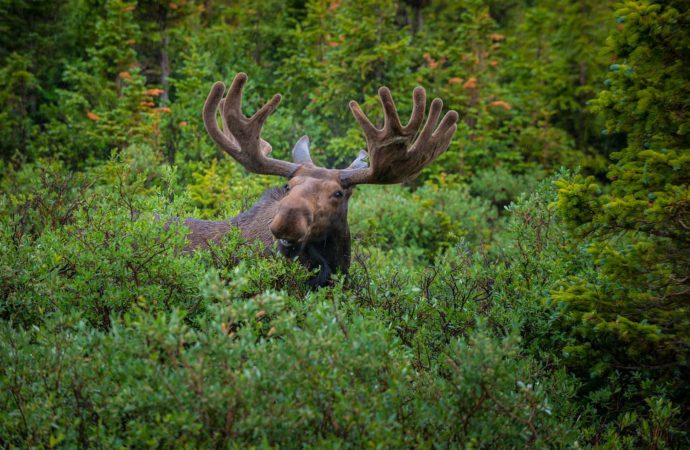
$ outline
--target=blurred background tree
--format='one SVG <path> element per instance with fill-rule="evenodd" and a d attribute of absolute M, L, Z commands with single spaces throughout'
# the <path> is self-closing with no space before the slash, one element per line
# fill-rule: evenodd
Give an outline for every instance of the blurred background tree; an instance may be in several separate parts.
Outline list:
<path fill-rule="evenodd" d="M 605 158 L 618 142 L 600 135 L 602 124 L 586 107 L 602 80 L 608 61 L 599 48 L 608 30 L 610 2 L 545 3 L 515 2 L 509 4 L 481 1 L 357 2 L 329 0 L 248 2 L 169 1 L 71 1 L 57 3 L 7 2 L 0 6 L 3 16 L 0 83 L 6 127 L 2 147 L 3 160 L 31 161 L 41 154 L 58 155 L 75 168 L 103 159 L 133 143 L 145 142 L 173 161 L 207 161 L 215 153 L 199 128 L 199 110 L 211 81 L 228 78 L 242 70 L 252 75 L 247 104 L 249 109 L 279 90 L 286 98 L 265 132 L 281 157 L 302 134 L 311 134 L 317 160 L 329 164 L 344 164 L 364 143 L 346 105 L 351 98 L 363 102 L 366 111 L 378 113 L 376 91 L 381 84 L 391 87 L 402 110 L 410 109 L 410 90 L 419 83 L 465 116 L 460 135 L 442 161 L 446 171 L 469 177 L 478 171 L 504 165 L 514 174 L 538 167 L 581 166 L 592 174 L 603 175 Z"/>

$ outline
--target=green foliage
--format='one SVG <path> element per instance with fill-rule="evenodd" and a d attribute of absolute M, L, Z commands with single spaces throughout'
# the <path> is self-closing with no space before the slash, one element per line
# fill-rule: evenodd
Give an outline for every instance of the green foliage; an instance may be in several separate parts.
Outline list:
<path fill-rule="evenodd" d="M 601 156 L 610 153 L 611 139 L 600 135 L 601 120 L 586 107 L 600 88 L 609 59 L 599 48 L 610 31 L 612 1 L 586 1 L 575 2 L 541 1 L 529 6 L 512 20 L 506 33 L 506 39 L 511 57 L 506 65 L 506 74 L 514 91 L 531 90 L 535 95 L 516 99 L 518 108 L 523 109 L 528 122 L 520 132 L 519 145 L 523 153 L 546 167 L 564 165 L 571 167 L 578 166 L 597 173 L 604 173 L 606 160 Z"/>
<path fill-rule="evenodd" d="M 688 9 L 686 3 L 625 2 L 616 12 L 619 25 L 609 38 L 609 51 L 615 55 L 617 63 L 611 65 L 607 89 L 600 93 L 593 105 L 606 118 L 609 131 L 627 133 L 627 146 L 613 155 L 615 162 L 609 169 L 610 186 L 602 188 L 593 179 L 580 176 L 559 181 L 559 208 L 575 232 L 585 238 L 578 243 L 591 257 L 594 267 L 565 281 L 553 296 L 567 305 L 572 333 L 579 338 L 566 349 L 571 363 L 589 379 L 588 388 L 592 394 L 606 398 L 596 405 L 615 415 L 639 414 L 650 407 L 652 417 L 660 414 L 650 405 L 669 403 L 687 405 L 690 398 L 684 380 L 689 376 L 690 322 L 688 299 L 690 265 L 688 231 L 689 172 L 687 121 L 682 114 L 686 107 L 681 99 L 689 95 Z M 668 409 L 687 417 L 688 411 L 669 404 Z"/>
<path fill-rule="evenodd" d="M 111 320 L 137 305 L 147 310 L 156 311 L 170 304 L 184 305 L 190 309 L 198 308 L 199 298 L 194 294 L 195 278 L 182 275 L 198 273 L 194 259 L 170 259 L 184 247 L 184 234 L 176 225 L 164 230 L 164 224 L 153 220 L 150 216 L 136 218 L 137 210 L 154 210 L 163 206 L 153 198 L 144 200 L 140 194 L 143 188 L 141 177 L 131 185 L 120 185 L 118 190 L 89 189 L 82 179 L 74 180 L 62 173 L 39 168 L 40 183 L 28 192 L 10 198 L 2 222 L 3 261 L 2 282 L 3 299 L 0 313 L 5 320 L 26 325 L 40 323 L 43 316 L 55 311 L 68 312 L 78 310 L 89 323 L 102 329 L 110 329 Z"/>
<path fill-rule="evenodd" d="M 0 134 L 0 142 L 2 142 L 2 156 L 7 159 L 20 156 L 16 154 L 22 146 L 26 145 L 31 129 L 31 121 L 30 121 L 27 101 L 29 96 L 34 93 L 37 87 L 37 81 L 34 75 L 28 70 L 30 62 L 26 56 L 14 53 L 8 57 L 0 71 L 0 102 L 1 106 L 0 113 L 0 120 L 3 124 Z"/>
<path fill-rule="evenodd" d="M 479 448 L 492 448 L 497 441 L 511 446 L 538 445 L 574 441 L 566 425 L 554 416 L 546 393 L 554 387 L 535 384 L 534 369 L 527 360 L 515 358 L 515 340 L 496 341 L 479 332 L 469 340 L 454 341 L 435 378 L 410 366 L 410 354 L 382 325 L 362 316 L 351 317 L 344 325 L 332 303 L 314 299 L 308 316 L 300 318 L 288 309 L 282 296 L 264 295 L 249 302 L 236 301 L 215 309 L 195 328 L 188 327 L 180 311 L 157 315 L 131 314 L 108 333 L 92 330 L 77 317 L 53 317 L 43 326 L 19 332 L 2 325 L 2 405 L 18 412 L 2 423 L 1 434 L 9 445 L 90 446 L 229 446 L 264 445 L 298 448 L 303 445 L 360 447 L 371 444 L 397 447 L 413 445 L 428 446 L 440 438 L 449 443 L 470 443 Z"/>
<path fill-rule="evenodd" d="M 132 149 L 122 161 L 114 160 L 85 176 L 72 177 L 59 166 L 28 166 L 6 178 L 6 183 L 35 178 L 43 181 L 3 200 L 2 271 L 0 402 L 8 413 L 0 428 L 0 438 L 10 446 L 165 446 L 269 445 L 282 447 L 336 445 L 429 446 L 441 437 L 451 443 L 478 447 L 563 445 L 576 439 L 566 408 L 573 386 L 563 373 L 549 373 L 522 348 L 513 307 L 497 298 L 501 264 L 456 242 L 426 270 L 395 273 L 395 260 L 360 257 L 349 281 L 315 292 L 305 289 L 310 274 L 295 261 L 264 256 L 261 248 L 243 241 L 234 232 L 220 245 L 193 256 L 182 254 L 183 230 L 141 211 L 160 211 L 162 217 L 183 215 L 186 198 L 169 203 L 163 197 L 173 176 L 147 170 L 145 148 Z M 448 190 L 421 189 L 427 201 L 448 202 Z M 475 208 L 487 208 L 485 202 L 477 201 Z"/>
<path fill-rule="evenodd" d="M 688 308 L 690 169 L 687 104 L 690 93 L 690 27 L 686 2 L 623 1 L 540 2 L 347 0 L 201 2 L 196 0 L 0 1 L 0 428 L 0 447 L 180 447 L 583 448 L 681 448 L 688 447 L 690 315 Z M 417 83 L 462 116 L 449 150 L 405 186 L 358 186 L 349 205 L 354 257 L 350 271 L 319 291 L 306 288 L 312 274 L 297 261 L 267 254 L 259 243 L 244 242 L 237 229 L 207 250 L 187 253 L 184 218 L 226 219 L 250 207 L 265 188 L 283 181 L 248 174 L 209 140 L 199 113 L 212 82 L 229 79 L 240 70 L 250 75 L 242 106 L 249 115 L 277 91 L 285 97 L 261 134 L 273 147 L 272 157 L 286 159 L 299 136 L 310 135 L 314 160 L 325 167 L 343 167 L 366 145 L 346 102 L 355 98 L 376 124 L 382 120 L 377 87 L 390 86 L 403 121 L 411 109 L 411 91 Z"/>
<path fill-rule="evenodd" d="M 276 182 L 268 177 L 251 176 L 241 173 L 236 164 L 227 162 L 219 164 L 214 158 L 207 169 L 192 174 L 194 182 L 188 185 L 187 189 L 192 202 L 199 210 L 199 217 L 212 219 L 233 216 L 249 208 L 265 189 Z"/>
<path fill-rule="evenodd" d="M 573 7 L 514 5 L 505 8 L 477 0 L 460 5 L 449 1 L 423 7 L 396 1 L 371 1 L 251 2 L 243 1 L 230 5 L 202 2 L 129 2 L 114 0 L 95 5 L 74 0 L 64 4 L 55 23 L 46 19 L 38 25 L 53 30 L 59 41 L 49 44 L 64 53 L 64 60 L 26 65 L 35 59 L 23 37 L 11 45 L 17 54 L 4 56 L 0 82 L 7 94 L 6 120 L 18 121 L 6 141 L 4 160 L 18 154 L 30 160 L 41 154 L 57 154 L 73 166 L 82 166 L 85 160 L 107 158 L 111 152 L 142 141 L 162 151 L 168 161 L 181 163 L 181 176 L 189 182 L 197 160 L 210 158 L 218 151 L 208 145 L 198 112 L 211 82 L 244 70 L 252 75 L 245 101 L 251 111 L 276 91 L 286 93 L 286 100 L 266 128 L 265 137 L 274 144 L 276 156 L 285 158 L 291 145 L 304 133 L 311 134 L 316 160 L 327 165 L 339 165 L 351 160 L 364 141 L 345 104 L 351 98 L 360 101 L 367 113 L 380 117 L 376 89 L 385 84 L 392 88 L 403 115 L 411 108 L 410 87 L 417 82 L 464 114 L 464 127 L 439 166 L 427 172 L 438 174 L 439 167 L 467 174 L 502 163 L 518 173 L 538 163 L 548 168 L 582 163 L 598 172 L 602 167 L 596 153 L 608 152 L 608 144 L 598 148 L 589 129 L 597 127 L 590 115 L 582 114 L 584 103 L 592 97 L 593 84 L 607 63 L 590 51 L 595 40 L 603 35 L 606 1 L 577 9 Z M 19 26 L 29 5 L 8 11 L 8 18 Z M 583 27 L 589 32 L 572 47 L 570 43 Z M 558 14 L 568 18 L 568 27 L 556 27 Z M 42 88 L 40 101 L 36 103 L 36 83 Z M 17 82 L 24 75 L 35 83 Z"/>
<path fill-rule="evenodd" d="M 387 250 L 406 248 L 423 251 L 429 258 L 462 238 L 475 245 L 486 243 L 491 239 L 492 223 L 498 220 L 496 212 L 484 200 L 471 197 L 465 188 L 438 187 L 429 185 L 412 192 L 396 186 L 390 187 L 365 186 L 358 189 L 352 202 L 351 225 L 354 236 L 367 236 L 363 243 Z M 385 221 L 380 220 L 381 216 L 387 217 Z"/>
<path fill-rule="evenodd" d="M 525 174 L 513 174 L 501 166 L 491 169 L 478 171 L 471 179 L 469 183 L 470 191 L 473 195 L 487 199 L 493 204 L 500 209 L 517 200 L 522 193 L 535 191 L 538 180 L 544 176 L 538 171 L 531 171 Z"/>

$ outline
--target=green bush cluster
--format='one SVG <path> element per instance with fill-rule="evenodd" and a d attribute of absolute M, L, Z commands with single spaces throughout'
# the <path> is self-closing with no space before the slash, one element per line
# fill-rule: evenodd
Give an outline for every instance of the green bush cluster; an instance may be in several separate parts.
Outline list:
<path fill-rule="evenodd" d="M 594 269 L 587 254 L 570 242 L 572 236 L 557 215 L 557 193 L 551 180 L 540 183 L 532 194 L 523 194 L 500 215 L 488 199 L 470 196 L 466 185 L 429 185 L 411 192 L 404 188 L 362 188 L 353 204 L 352 226 L 358 236 L 350 275 L 336 279 L 334 286 L 311 292 L 304 283 L 311 275 L 295 261 L 264 256 L 262 248 L 233 234 L 206 252 L 184 253 L 184 230 L 175 219 L 199 212 L 188 192 L 171 190 L 168 170 L 148 171 L 133 158 L 115 159 L 84 176 L 72 176 L 60 165 L 30 166 L 5 177 L 6 184 L 33 177 L 42 181 L 3 198 L 0 293 L 2 406 L 5 413 L 0 435 L 6 446 L 163 446 L 347 446 L 382 445 L 392 447 L 446 444 L 486 448 L 576 446 L 589 441 L 613 443 L 672 442 L 681 412 L 658 388 L 647 391 L 645 406 L 625 416 L 619 430 L 598 434 L 602 424 L 595 409 L 612 400 L 602 389 L 584 399 L 588 384 L 564 370 L 574 359 L 578 338 L 569 332 L 570 320 L 557 296 L 563 281 Z M 425 242 L 418 233 L 426 226 L 441 234 L 434 211 L 452 214 L 450 223 L 473 232 L 438 235 Z M 377 229 L 367 215 L 393 203 L 398 209 Z"/>
<path fill-rule="evenodd" d="M 687 448 L 690 444 L 689 224 L 688 99 L 690 95 L 690 12 L 686 1 L 463 1 L 328 0 L 292 1 L 0 1 L 0 323 L 0 448 L 363 448 Z M 187 253 L 183 218 L 226 219 L 248 208 L 266 188 L 283 182 L 246 173 L 208 139 L 199 112 L 211 84 L 243 70 L 250 75 L 242 106 L 250 114 L 278 91 L 285 97 L 261 135 L 273 145 L 273 157 L 286 158 L 299 136 L 310 134 L 314 161 L 326 167 L 345 167 L 365 144 L 346 103 L 354 98 L 376 123 L 382 116 L 376 88 L 390 86 L 403 120 L 411 108 L 411 91 L 417 83 L 462 116 L 448 151 L 404 186 L 358 186 L 348 206 L 353 241 L 351 269 L 320 290 L 308 290 L 309 271 L 296 261 L 266 254 L 260 244 L 243 241 L 237 229 L 206 251 Z"/>
<path fill-rule="evenodd" d="M 27 167 L 5 181 L 36 177 L 44 181 L 5 200 L 3 213 L 2 294 L 1 369 L 3 418 L 0 434 L 5 447 L 258 446 L 431 446 L 440 442 L 481 448 L 560 445 L 576 440 L 573 422 L 562 409 L 572 394 L 573 382 L 561 372 L 550 372 L 523 346 L 521 326 L 509 300 L 497 300 L 513 291 L 512 280 L 502 280 L 503 262 L 487 253 L 475 253 L 457 236 L 430 257 L 427 269 L 417 263 L 399 272 L 395 260 L 374 255 L 393 252 L 389 245 L 362 247 L 350 277 L 317 292 L 305 288 L 309 274 L 295 261 L 264 257 L 259 247 L 242 241 L 236 232 L 208 252 L 184 255 L 184 230 L 162 217 L 178 217 L 193 206 L 185 195 L 172 202 L 160 200 L 167 187 L 163 178 L 136 172 L 135 161 L 114 161 L 99 169 L 100 178 L 73 178 L 62 167 Z M 425 188 L 416 201 L 442 205 L 453 190 Z M 460 212 L 477 216 L 489 207 L 476 198 Z M 52 207 L 35 215 L 25 202 Z M 362 240 L 374 244 L 377 233 Z M 487 230 L 493 218 L 484 217 Z M 159 217 L 144 211 L 160 211 Z"/>
<path fill-rule="evenodd" d="M 429 258 L 446 248 L 451 246 L 461 238 L 475 245 L 489 244 L 495 223 L 499 220 L 497 212 L 485 199 L 470 196 L 465 186 L 447 187 L 425 186 L 412 192 L 399 186 L 386 187 L 372 186 L 362 186 L 353 195 L 350 214 L 351 232 L 362 245 L 371 245 L 384 250 L 409 251 Z M 387 218 L 381 221 L 382 216 Z"/>
<path fill-rule="evenodd" d="M 431 370 L 414 369 L 412 353 L 380 322 L 364 315 L 339 316 L 340 303 L 311 297 L 307 314 L 300 316 L 287 307 L 284 295 L 265 294 L 248 301 L 239 299 L 211 309 L 195 328 L 190 328 L 179 310 L 154 315 L 131 312 L 107 334 L 93 329 L 78 317 L 53 316 L 42 326 L 19 332 L 3 325 L 2 336 L 3 388 L 2 405 L 10 413 L 2 423 L 3 444 L 11 446 L 112 447 L 249 446 L 301 448 L 304 444 L 315 446 L 431 446 L 435 443 L 473 444 L 478 447 L 548 445 L 575 439 L 571 429 L 553 411 L 548 395 L 555 388 L 538 380 L 533 362 L 519 357 L 514 339 L 497 340 L 477 330 L 470 338 L 452 340 L 442 362 Z"/>

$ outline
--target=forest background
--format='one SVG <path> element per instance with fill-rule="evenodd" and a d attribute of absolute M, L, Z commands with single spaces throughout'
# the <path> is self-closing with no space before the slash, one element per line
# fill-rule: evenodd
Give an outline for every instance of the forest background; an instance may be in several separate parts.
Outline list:
<path fill-rule="evenodd" d="M 255 447 L 688 448 L 690 408 L 690 11 L 687 1 L 368 0 L 248 1 L 0 0 L 0 447 Z M 250 74 L 244 110 L 250 112 L 278 91 L 285 99 L 263 129 L 281 159 L 302 134 L 311 136 L 316 162 L 334 168 L 350 162 L 365 141 L 346 104 L 355 98 L 372 117 L 380 116 L 377 87 L 389 86 L 403 115 L 411 109 L 411 90 L 418 84 L 462 116 L 449 150 L 408 186 L 360 186 L 349 206 L 355 256 L 350 275 L 317 292 L 305 289 L 306 270 L 290 260 L 261 257 L 257 248 L 234 234 L 212 251 L 183 255 L 184 235 L 177 229 L 166 230 L 152 215 L 225 219 L 248 207 L 275 179 L 247 174 L 210 142 L 201 122 L 201 106 L 214 80 L 229 81 L 239 70 Z"/>

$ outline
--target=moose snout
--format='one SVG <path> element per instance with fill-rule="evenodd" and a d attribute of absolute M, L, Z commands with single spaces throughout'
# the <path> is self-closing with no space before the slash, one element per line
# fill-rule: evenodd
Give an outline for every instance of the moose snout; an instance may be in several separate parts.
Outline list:
<path fill-rule="evenodd" d="M 296 207 L 281 208 L 272 220 L 269 228 L 271 232 L 276 238 L 291 242 L 302 241 L 308 235 L 309 229 L 313 220 L 313 215 L 310 209 L 305 206 Z"/>

